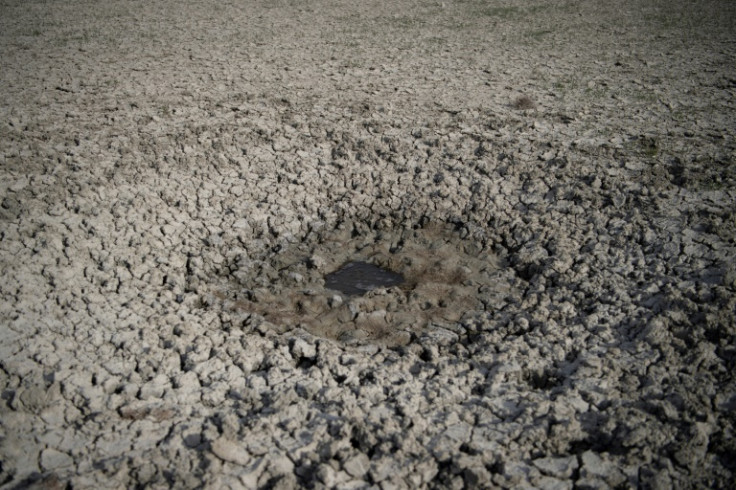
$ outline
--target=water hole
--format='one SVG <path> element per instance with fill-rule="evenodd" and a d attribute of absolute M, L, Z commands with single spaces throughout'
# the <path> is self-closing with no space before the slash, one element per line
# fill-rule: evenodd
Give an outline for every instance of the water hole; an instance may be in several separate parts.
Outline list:
<path fill-rule="evenodd" d="M 404 344 L 430 326 L 451 328 L 464 318 L 492 310 L 505 303 L 507 297 L 517 294 L 513 281 L 513 271 L 501 266 L 498 258 L 479 237 L 461 238 L 453 226 L 440 224 L 391 230 L 372 231 L 357 235 L 349 228 L 328 233 L 276 251 L 262 260 L 232 264 L 238 278 L 227 297 L 230 307 L 253 315 L 249 325 L 265 321 L 268 329 L 281 333 L 293 328 L 302 328 L 318 336 L 349 343 L 377 342 L 389 345 Z"/>
<path fill-rule="evenodd" d="M 402 275 L 367 262 L 361 261 L 352 261 L 345 264 L 339 269 L 325 276 L 325 287 L 329 289 L 338 291 L 346 295 L 351 296 L 361 295 L 376 288 L 398 286 L 404 282 L 404 278 Z"/>

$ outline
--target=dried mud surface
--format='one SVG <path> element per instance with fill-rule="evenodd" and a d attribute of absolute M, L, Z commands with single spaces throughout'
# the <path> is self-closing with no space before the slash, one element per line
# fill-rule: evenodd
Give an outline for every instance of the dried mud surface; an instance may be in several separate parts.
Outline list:
<path fill-rule="evenodd" d="M 1 0 L 0 9 L 0 484 L 4 488 L 294 488 L 671 488 L 727 487 L 734 480 L 736 405 L 736 72 L 736 5 L 729 1 L 363 1 L 29 1 Z M 365 260 L 405 275 L 407 283 L 346 298 L 324 288 L 324 275 L 350 260 Z"/>

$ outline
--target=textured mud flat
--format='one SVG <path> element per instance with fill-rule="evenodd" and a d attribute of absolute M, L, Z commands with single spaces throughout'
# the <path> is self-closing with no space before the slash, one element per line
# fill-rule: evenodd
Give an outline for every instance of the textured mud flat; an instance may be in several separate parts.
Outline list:
<path fill-rule="evenodd" d="M 726 487 L 735 479 L 736 369 L 736 72 L 735 6 L 729 1 L 528 2 L 454 1 L 345 2 L 125 2 L 1 2 L 0 29 L 0 484 L 4 488 L 211 487 L 251 488 Z M 364 261 L 403 275 L 405 283 L 350 297 L 326 287 L 325 276 L 350 261 Z"/>

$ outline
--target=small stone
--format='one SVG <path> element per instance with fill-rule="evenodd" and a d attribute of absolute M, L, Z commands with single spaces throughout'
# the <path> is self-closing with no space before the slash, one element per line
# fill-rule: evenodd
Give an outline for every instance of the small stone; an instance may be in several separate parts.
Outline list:
<path fill-rule="evenodd" d="M 537 459 L 532 462 L 542 473 L 560 478 L 569 478 L 578 467 L 578 463 L 576 458 L 572 456 L 568 457 L 561 457 L 557 458 L 553 457 L 541 458 Z"/>
<path fill-rule="evenodd" d="M 573 489 L 573 482 L 568 480 L 563 480 L 548 476 L 544 476 L 536 480 L 536 484 L 538 488 L 542 488 L 550 490 L 569 490 Z"/>
<path fill-rule="evenodd" d="M 355 456 L 349 459 L 343 463 L 343 467 L 346 472 L 351 476 L 358 478 L 363 477 L 367 472 L 370 466 L 370 460 L 364 453 L 360 453 Z"/>
<path fill-rule="evenodd" d="M 438 473 L 437 463 L 434 459 L 429 459 L 424 461 L 417 464 L 415 468 L 415 475 L 419 477 L 420 483 L 424 485 L 428 484 L 435 478 Z"/>
<path fill-rule="evenodd" d="M 610 461 L 600 455 L 589 450 L 585 452 L 581 455 L 581 466 L 580 476 L 583 481 L 589 481 L 593 482 L 597 480 L 605 481 L 606 484 L 614 487 L 624 482 L 626 479 L 625 475 Z"/>
<path fill-rule="evenodd" d="M 513 486 L 520 484 L 525 481 L 529 481 L 533 477 L 535 472 L 538 476 L 539 475 L 538 471 L 534 468 L 520 462 L 512 462 L 504 464 L 503 474 L 508 484 L 515 485 Z"/>
<path fill-rule="evenodd" d="M 315 475 L 319 481 L 329 488 L 331 488 L 335 485 L 336 481 L 335 471 L 332 467 L 327 464 L 322 463 L 324 464 L 320 464 L 316 471 Z"/>
<path fill-rule="evenodd" d="M 273 455 L 270 459 L 269 463 L 268 468 L 271 474 L 276 475 L 291 475 L 294 470 L 294 464 L 287 456 L 281 455 Z"/>
<path fill-rule="evenodd" d="M 589 450 L 583 453 L 581 457 L 584 472 L 596 476 L 605 476 L 608 472 L 610 468 L 610 464 L 599 456 L 599 455 Z"/>
<path fill-rule="evenodd" d="M 52 448 L 46 448 L 41 454 L 41 466 L 44 470 L 49 471 L 72 466 L 74 462 L 72 457 L 65 453 Z"/>
<path fill-rule="evenodd" d="M 211 446 L 212 452 L 219 458 L 225 461 L 244 466 L 250 462 L 251 458 L 250 454 L 242 447 L 237 443 L 224 437 L 223 437 L 213 442 Z"/>
<path fill-rule="evenodd" d="M 385 480 L 398 471 L 397 462 L 392 459 L 383 459 L 378 461 L 373 464 L 371 469 L 370 474 L 374 482 L 379 483 Z"/>
<path fill-rule="evenodd" d="M 470 437 L 472 433 L 472 426 L 464 422 L 460 422 L 452 425 L 447 428 L 444 434 L 446 437 L 457 442 L 463 442 L 467 441 Z"/>
<path fill-rule="evenodd" d="M 315 345 L 309 343 L 305 340 L 300 338 L 294 340 L 291 346 L 291 352 L 292 356 L 296 359 L 300 359 L 304 358 L 309 359 L 314 359 L 317 354 Z"/>

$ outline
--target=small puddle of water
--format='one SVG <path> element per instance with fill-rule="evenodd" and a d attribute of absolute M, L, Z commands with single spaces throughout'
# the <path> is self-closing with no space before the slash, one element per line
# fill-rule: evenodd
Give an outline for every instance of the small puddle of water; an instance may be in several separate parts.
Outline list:
<path fill-rule="evenodd" d="M 404 277 L 400 274 L 387 270 L 366 262 L 357 261 L 347 263 L 337 270 L 325 276 L 325 286 L 329 289 L 337 290 L 349 296 L 361 295 L 366 293 L 371 290 L 382 287 L 389 287 L 398 285 L 404 282 Z"/>

